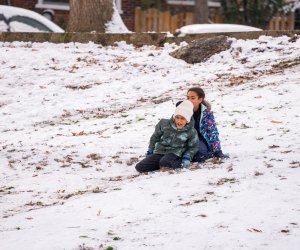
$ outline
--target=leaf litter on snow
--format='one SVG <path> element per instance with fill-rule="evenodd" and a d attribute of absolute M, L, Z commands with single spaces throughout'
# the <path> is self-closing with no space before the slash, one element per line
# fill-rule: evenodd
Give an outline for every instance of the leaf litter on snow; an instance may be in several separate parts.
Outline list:
<path fill-rule="evenodd" d="M 17 249 L 21 246 L 42 246 L 32 240 L 38 237 L 51 249 L 55 248 L 55 242 L 61 242 L 61 248 L 74 250 L 77 246 L 96 248 L 100 245 L 107 246 L 112 245 L 117 249 L 142 249 L 146 247 L 172 249 L 191 249 L 202 245 L 214 249 L 222 249 L 219 244 L 238 249 L 242 244 L 245 249 L 264 248 L 264 239 L 268 239 L 270 248 L 299 246 L 299 224 L 296 220 L 299 212 L 298 192 L 299 146 L 296 141 L 299 136 L 299 117 L 298 78 L 300 49 L 299 39 L 285 37 L 275 38 L 263 36 L 255 40 L 233 40 L 232 48 L 212 57 L 204 64 L 188 65 L 169 56 L 169 52 L 177 48 L 176 44 L 167 44 L 163 47 L 145 46 L 138 48 L 122 43 L 112 47 L 104 47 L 94 44 L 76 44 L 0 43 L 1 61 L 0 81 L 2 93 L 0 104 L 1 119 L 0 162 L 2 167 L 0 192 L 1 200 L 1 245 Z M 176 102 L 185 98 L 187 88 L 197 85 L 205 89 L 206 97 L 212 104 L 219 131 L 223 151 L 230 154 L 230 159 L 218 162 L 209 161 L 202 164 L 193 164 L 188 171 L 169 171 L 138 175 L 133 166 L 142 159 L 155 125 L 162 118 L 171 118 Z M 23 230 L 23 236 L 15 240 L 15 234 L 6 234 L 11 228 Z M 265 237 L 254 239 L 248 236 L 251 232 Z M 114 240 L 108 234 L 111 230 L 120 240 Z M 219 242 L 215 242 L 215 234 L 222 235 Z M 199 223 L 194 218 L 205 218 L 205 222 Z M 57 235 L 58 230 L 69 235 Z M 185 233 L 177 226 L 185 226 Z M 287 234 L 290 241 L 284 241 Z"/>

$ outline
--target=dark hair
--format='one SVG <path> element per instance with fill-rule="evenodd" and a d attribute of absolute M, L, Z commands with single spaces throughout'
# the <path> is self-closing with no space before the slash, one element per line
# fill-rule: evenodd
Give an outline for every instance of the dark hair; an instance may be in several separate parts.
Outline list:
<path fill-rule="evenodd" d="M 193 87 L 189 89 L 188 89 L 187 93 L 188 92 L 192 91 L 196 93 L 199 98 L 203 98 L 203 99 L 205 98 L 205 94 L 203 89 L 199 87 Z"/>

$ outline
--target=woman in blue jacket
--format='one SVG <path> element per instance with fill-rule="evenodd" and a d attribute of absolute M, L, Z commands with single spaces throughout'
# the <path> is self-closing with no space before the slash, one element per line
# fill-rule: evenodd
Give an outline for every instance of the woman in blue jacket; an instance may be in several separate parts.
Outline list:
<path fill-rule="evenodd" d="M 223 158 L 228 158 L 222 152 L 219 138 L 219 134 L 213 114 L 210 110 L 205 104 L 205 94 L 202 88 L 198 87 L 193 87 L 188 90 L 187 95 L 187 99 L 193 103 L 194 107 L 193 112 L 194 110 L 193 117 L 195 122 L 194 127 L 197 132 L 199 140 L 199 150 L 194 157 L 192 161 L 198 162 L 202 162 L 209 158 L 215 157 L 216 159 Z"/>

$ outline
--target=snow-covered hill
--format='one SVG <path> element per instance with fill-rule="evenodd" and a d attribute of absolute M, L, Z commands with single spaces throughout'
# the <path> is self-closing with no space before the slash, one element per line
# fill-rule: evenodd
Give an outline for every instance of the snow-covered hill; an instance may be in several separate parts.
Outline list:
<path fill-rule="evenodd" d="M 287 37 L 274 38 L 262 37 L 256 40 L 233 40 L 231 49 L 214 56 L 205 63 L 192 65 L 170 57 L 169 53 L 179 47 L 173 44 L 166 44 L 163 48 L 150 46 L 136 48 L 121 42 L 113 47 L 103 47 L 98 44 L 0 43 L 0 222 L 0 248 L 5 250 L 88 249 L 191 249 L 271 249 L 298 250 L 300 243 L 300 171 L 300 121 L 299 117 L 300 109 L 300 39 L 292 41 Z M 218 125 L 223 151 L 232 157 L 219 165 L 211 162 L 193 166 L 193 170 L 171 173 L 163 172 L 139 176 L 134 167 L 137 161 L 142 159 L 155 125 L 162 118 L 171 117 L 176 102 L 185 98 L 187 89 L 193 86 L 202 86 L 212 106 Z"/>

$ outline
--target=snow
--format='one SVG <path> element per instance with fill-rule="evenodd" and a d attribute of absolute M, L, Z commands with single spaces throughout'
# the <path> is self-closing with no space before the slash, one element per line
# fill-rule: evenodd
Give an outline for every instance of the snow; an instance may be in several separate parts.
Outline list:
<path fill-rule="evenodd" d="M 298 9 L 300 8 L 300 1 L 298 0 L 295 0 L 291 1 L 284 6 L 283 7 L 283 11 L 285 14 L 290 12 L 294 12 Z"/>
<path fill-rule="evenodd" d="M 128 249 L 282 249 L 297 250 L 300 244 L 299 155 L 300 151 L 299 106 L 299 63 L 289 67 L 282 66 L 300 59 L 300 39 L 292 42 L 285 36 L 277 38 L 262 36 L 255 40 L 233 40 L 231 48 L 214 56 L 204 63 L 191 65 L 171 57 L 168 53 L 183 45 L 167 44 L 163 47 L 147 46 L 136 48 L 123 42 L 107 47 L 92 43 L 85 44 L 75 43 L 63 44 L 10 42 L 0 43 L 0 133 L 0 247 L 7 250 L 72 249 Z M 155 125 L 162 118 L 170 118 L 174 111 L 174 103 L 185 98 L 187 88 L 195 85 L 203 87 L 210 102 L 217 122 L 223 151 L 230 154 L 230 159 L 218 164 L 210 161 L 200 165 L 194 164 L 191 170 L 172 173 L 162 172 L 139 176 L 134 167 L 137 161 L 142 159 Z"/>
<path fill-rule="evenodd" d="M 113 13 L 112 20 L 107 23 L 106 26 L 106 33 L 130 33 L 130 32 L 127 28 L 123 22 L 123 21 L 118 11 L 114 0 L 113 2 L 113 8 L 114 12 Z"/>
<path fill-rule="evenodd" d="M 193 24 L 191 25 L 187 25 L 180 28 L 179 31 L 183 34 L 188 34 L 207 33 L 226 32 L 237 32 L 256 31 L 261 31 L 261 29 L 254 27 L 244 25 L 232 24 Z"/>

